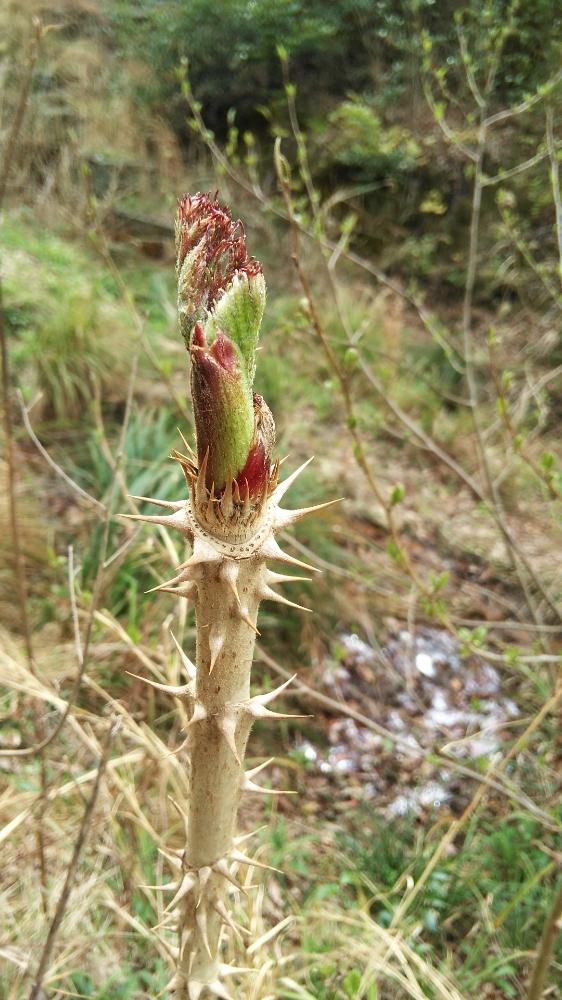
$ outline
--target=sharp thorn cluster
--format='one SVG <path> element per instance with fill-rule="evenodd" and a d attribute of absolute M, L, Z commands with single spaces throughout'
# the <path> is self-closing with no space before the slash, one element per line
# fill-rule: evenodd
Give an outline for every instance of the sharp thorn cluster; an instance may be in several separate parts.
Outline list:
<path fill-rule="evenodd" d="M 256 767 L 245 772 L 241 781 L 241 789 L 244 791 L 269 795 L 296 794 L 296 792 L 287 790 L 270 789 L 257 784 L 252 779 L 273 762 L 275 758 L 271 758 Z"/>

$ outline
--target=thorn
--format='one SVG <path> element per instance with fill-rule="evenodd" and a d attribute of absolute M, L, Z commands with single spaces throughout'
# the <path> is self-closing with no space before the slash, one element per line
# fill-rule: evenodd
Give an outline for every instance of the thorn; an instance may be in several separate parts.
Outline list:
<path fill-rule="evenodd" d="M 276 758 L 272 757 L 253 768 L 246 771 L 244 776 L 252 778 L 256 776 L 273 762 Z"/>
<path fill-rule="evenodd" d="M 236 745 L 235 736 L 237 725 L 237 720 L 235 715 L 228 713 L 214 717 L 215 722 L 226 743 L 233 754 L 238 765 L 242 768 L 242 762 Z"/>
<path fill-rule="evenodd" d="M 247 703 L 247 710 L 252 717 L 256 719 L 271 719 L 275 720 L 292 719 L 301 719 L 312 718 L 314 717 L 310 714 L 278 713 L 270 710 L 259 703 L 255 704 Z"/>
<path fill-rule="evenodd" d="M 224 904 L 221 900 L 216 900 L 211 905 L 221 918 L 222 922 L 230 928 L 241 943 L 243 942 L 242 932 L 248 936 L 252 935 L 247 929 L 242 927 L 235 922 L 230 915 Z"/>
<path fill-rule="evenodd" d="M 176 576 L 144 592 L 147 594 L 157 591 L 163 588 L 182 584 L 190 581 L 195 586 L 195 581 L 191 580 L 191 575 L 188 569 L 176 574 Z"/>
<path fill-rule="evenodd" d="M 311 457 L 300 466 L 282 482 L 278 485 L 272 495 L 271 502 L 276 505 L 281 499 L 301 473 L 303 472 L 312 461 L 314 457 Z"/>
<path fill-rule="evenodd" d="M 200 701 L 195 700 L 192 715 L 183 730 L 187 732 L 191 726 L 198 722 L 203 721 L 207 718 L 207 711 Z M 189 740 L 189 733 L 179 746 L 168 752 L 167 756 L 176 756 L 184 750 L 188 744 Z"/>
<path fill-rule="evenodd" d="M 320 570 L 284 552 L 280 547 L 274 537 L 271 534 L 266 540 L 260 550 L 260 555 L 266 558 L 269 558 L 305 568 L 309 571 L 320 574 Z"/>
<path fill-rule="evenodd" d="M 164 527 L 178 530 L 186 537 L 191 537 L 191 532 L 188 526 L 185 514 L 185 510 L 181 510 L 168 515 L 153 515 L 121 514 L 117 515 L 122 518 L 144 522 L 157 524 Z"/>
<path fill-rule="evenodd" d="M 256 792 L 261 795 L 296 795 L 297 793 L 291 789 L 283 788 L 263 788 L 262 785 L 258 785 L 253 781 L 246 779 L 242 785 L 242 792 Z"/>
<path fill-rule="evenodd" d="M 214 483 L 213 481 L 207 502 L 207 517 L 213 518 L 216 501 Z"/>
<path fill-rule="evenodd" d="M 197 883 L 197 879 L 190 873 L 186 873 L 183 878 L 177 891 L 173 898 L 168 905 L 165 912 L 168 912 L 178 905 L 181 901 L 194 887 Z"/>
<path fill-rule="evenodd" d="M 221 626 L 214 624 L 209 629 L 208 639 L 210 654 L 209 674 L 211 674 L 214 668 L 223 648 L 225 640 L 225 634 Z"/>
<path fill-rule="evenodd" d="M 173 511 L 178 511 L 185 505 L 185 501 L 180 501 L 174 502 L 130 494 L 129 495 L 132 499 L 158 505 Z"/>
<path fill-rule="evenodd" d="M 238 967 L 223 963 L 220 963 L 219 970 L 220 968 L 220 974 L 225 976 L 232 975 L 250 973 L 255 973 L 255 968 L 245 967 Z"/>
<path fill-rule="evenodd" d="M 267 828 L 267 824 L 264 825 L 249 833 L 242 835 L 237 836 L 233 838 L 233 843 L 237 846 L 245 842 L 259 833 L 263 830 Z"/>
<path fill-rule="evenodd" d="M 213 994 L 221 1000 L 233 1000 L 232 996 L 220 981 L 217 978 L 208 984 L 207 989 Z"/>
<path fill-rule="evenodd" d="M 195 666 L 184 651 L 174 634 L 170 628 L 170 634 L 178 652 L 187 677 L 191 681 L 195 680 L 196 676 L 196 668 Z"/>
<path fill-rule="evenodd" d="M 188 817 L 186 812 L 182 808 L 176 800 L 169 794 L 168 797 L 173 806 L 176 810 L 183 824 L 186 841 L 187 841 L 188 821 Z"/>
<path fill-rule="evenodd" d="M 196 953 L 195 949 L 191 949 L 188 960 L 188 978 L 190 978 L 192 974 L 193 966 L 195 961 Z M 194 993 L 194 1000 L 197 1000 L 201 992 L 200 988 L 198 992 L 196 998 Z M 185 950 L 187 950 L 187 946 L 188 942 L 186 940 Z M 191 937 L 191 931 L 190 934 Z"/>
<path fill-rule="evenodd" d="M 177 988 L 181 985 L 180 977 L 175 974 L 172 978 L 166 985 L 163 992 L 164 995 L 169 992 L 175 992 Z"/>
<path fill-rule="evenodd" d="M 178 886 L 178 882 L 169 882 L 169 883 L 157 885 L 140 885 L 139 888 L 143 889 L 147 889 L 160 892 L 171 891 L 177 890 Z"/>
<path fill-rule="evenodd" d="M 226 484 L 221 499 L 220 505 L 221 511 L 225 519 L 226 520 L 230 519 L 233 511 L 233 482 L 230 470 L 226 478 Z"/>
<path fill-rule="evenodd" d="M 149 679 L 133 673 L 129 671 L 126 671 L 127 674 L 156 689 L 179 698 L 193 697 L 192 689 L 190 684 L 182 685 L 169 685 L 153 681 Z"/>
<path fill-rule="evenodd" d="M 177 911 L 171 912 L 164 911 L 164 914 L 161 920 L 157 924 L 152 927 L 153 931 L 158 929 L 165 928 L 176 932 L 178 928 L 178 916 Z"/>
<path fill-rule="evenodd" d="M 291 575 L 279 574 L 267 568 L 265 575 L 265 584 L 273 584 L 289 582 L 312 582 L 311 578 Z"/>
<path fill-rule="evenodd" d="M 207 910 L 203 905 L 202 907 L 197 907 L 195 911 L 195 917 L 200 936 L 206 951 L 211 961 L 213 957 L 210 947 L 208 936 L 208 931 Z"/>
<path fill-rule="evenodd" d="M 182 440 L 182 442 L 187 452 L 189 458 L 195 463 L 197 462 L 197 457 L 191 446 L 189 444 L 180 428 L 177 428 L 179 434 Z"/>
<path fill-rule="evenodd" d="M 296 791 L 287 791 L 265 788 L 254 783 L 252 779 L 265 768 L 273 762 L 275 758 L 271 758 L 256 767 L 245 772 L 241 784 L 241 790 L 259 793 L 276 795 L 281 794 L 296 794 Z"/>
<path fill-rule="evenodd" d="M 213 870 L 211 866 L 202 866 L 198 871 L 199 893 L 196 905 L 198 907 L 201 902 L 203 893 L 210 879 Z"/>
<path fill-rule="evenodd" d="M 149 592 L 160 592 L 169 593 L 177 597 L 184 598 L 188 600 L 195 600 L 197 596 L 197 588 L 195 584 L 192 583 L 185 586 L 175 588 L 162 585 L 154 588 Z"/>
<path fill-rule="evenodd" d="M 284 691 L 285 691 L 290 684 L 294 682 L 298 675 L 295 673 L 275 689 L 260 695 L 257 695 L 250 699 L 251 702 L 259 701 L 263 705 L 267 705 Z"/>
<path fill-rule="evenodd" d="M 248 888 L 240 883 L 231 872 L 229 867 L 225 859 L 221 858 L 216 861 L 212 866 L 214 871 L 222 876 L 235 887 L 245 895 L 247 895 Z"/>
<path fill-rule="evenodd" d="M 247 609 L 240 606 L 238 609 L 238 615 L 239 619 L 245 622 L 259 638 L 261 634 L 257 628 L 257 627 L 252 621 L 250 617 Z"/>
<path fill-rule="evenodd" d="M 284 875 L 283 871 L 275 867 L 255 860 L 235 849 L 230 851 L 230 856 L 233 861 L 250 866 L 257 867 L 266 870 L 270 870 L 278 873 Z"/>
<path fill-rule="evenodd" d="M 171 854 L 160 848 L 158 848 L 158 852 L 169 861 L 171 865 L 177 869 L 182 869 L 182 858 L 176 854 Z"/>
<path fill-rule="evenodd" d="M 169 751 L 163 756 L 166 757 L 176 756 L 180 753 L 187 747 L 189 740 L 189 736 L 183 740 L 179 746 Z"/>
<path fill-rule="evenodd" d="M 311 715 L 289 714 L 272 712 L 265 707 L 277 697 L 296 679 L 297 675 L 295 674 L 282 684 L 273 690 L 262 695 L 257 695 L 250 699 L 245 703 L 241 703 L 254 718 L 276 718 L 280 719 L 303 718 L 311 718 Z"/>
<path fill-rule="evenodd" d="M 207 500 L 208 493 L 206 485 L 206 473 L 209 455 L 209 448 L 207 448 L 199 469 L 195 486 L 195 495 L 198 506 L 203 506 Z"/>
<path fill-rule="evenodd" d="M 312 613 L 312 609 L 301 605 L 286 598 L 272 589 L 272 588 L 266 585 L 258 592 L 262 600 L 270 600 L 286 606 Z"/>
<path fill-rule="evenodd" d="M 202 538 L 195 536 L 192 555 L 177 568 L 188 569 L 199 565 L 205 563 L 222 562 L 224 559 L 224 555 Z"/>
<path fill-rule="evenodd" d="M 298 793 L 295 790 L 271 789 L 260 786 L 248 779 L 245 779 L 241 785 L 242 791 L 256 793 L 260 793 L 266 795 L 295 795 Z"/>
<path fill-rule="evenodd" d="M 232 592 L 238 606 L 240 608 L 240 599 L 237 586 L 237 582 L 240 568 L 237 561 L 229 559 L 225 559 L 221 566 L 219 574 L 220 578 L 227 584 Z"/>
<path fill-rule="evenodd" d="M 197 722 L 204 721 L 208 716 L 207 710 L 203 704 L 200 701 L 196 700 L 194 705 L 192 714 L 185 728 L 186 730 Z"/>
<path fill-rule="evenodd" d="M 338 498 L 320 504 L 298 509 L 290 510 L 277 507 L 274 508 L 274 528 L 279 529 L 284 528 L 309 515 L 316 513 L 337 503 L 342 502 L 344 498 Z"/>

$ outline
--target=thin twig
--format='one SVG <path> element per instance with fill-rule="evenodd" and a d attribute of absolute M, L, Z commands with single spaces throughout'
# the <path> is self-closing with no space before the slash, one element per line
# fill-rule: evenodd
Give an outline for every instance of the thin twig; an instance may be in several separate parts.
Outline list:
<path fill-rule="evenodd" d="M 485 119 L 483 123 L 487 129 L 498 123 L 520 115 L 529 110 L 538 103 L 562 81 L 562 68 L 543 85 L 539 91 L 526 100 L 511 108 L 505 109 L 494 114 Z"/>
<path fill-rule="evenodd" d="M 562 927 L 562 879 L 561 879 L 549 913 L 546 919 L 530 982 L 527 996 L 529 1000 L 541 1000 L 547 974 L 552 958 L 556 938 Z"/>
<path fill-rule="evenodd" d="M 546 124 L 547 144 L 551 170 L 551 181 L 555 211 L 556 229 L 559 263 L 559 276 L 562 283 L 562 197 L 560 185 L 560 178 L 559 165 L 554 134 L 553 119 L 552 109 L 549 106 L 546 113 Z"/>
<path fill-rule="evenodd" d="M 111 743 L 121 723 L 119 719 L 113 719 L 108 726 L 101 750 L 101 754 L 93 787 L 84 812 L 80 828 L 70 862 L 68 866 L 64 883 L 40 958 L 33 985 L 29 995 L 29 1000 L 38 1000 L 40 992 L 56 938 L 68 904 L 70 895 L 76 876 L 79 862 L 91 822 L 99 791 L 101 782 L 108 760 Z"/>
<path fill-rule="evenodd" d="M 32 426 L 29 416 L 29 412 L 25 404 L 21 390 L 17 389 L 17 396 L 25 428 L 30 438 L 35 446 L 52 470 L 75 492 L 82 498 L 102 511 L 106 509 L 104 504 L 87 492 L 66 473 L 54 460 L 38 438 Z"/>

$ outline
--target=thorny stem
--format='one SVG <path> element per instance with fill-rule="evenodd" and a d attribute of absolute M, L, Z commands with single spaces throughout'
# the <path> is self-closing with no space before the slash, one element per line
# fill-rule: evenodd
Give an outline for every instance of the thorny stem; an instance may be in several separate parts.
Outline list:
<path fill-rule="evenodd" d="M 188 683 L 173 686 L 147 681 L 176 698 L 187 712 L 187 738 L 177 751 L 189 748 L 189 797 L 175 804 L 184 822 L 185 845 L 167 856 L 178 880 L 160 888 L 174 892 L 163 925 L 173 922 L 179 938 L 176 950 L 163 941 L 176 961 L 176 974 L 168 987 L 177 1000 L 198 1000 L 202 996 L 231 997 L 222 979 L 238 970 L 220 962 L 221 933 L 223 925 L 237 934 L 241 931 L 229 913 L 227 892 L 232 884 L 242 889 L 237 877 L 239 865 L 259 868 L 260 864 L 239 850 L 234 831 L 241 792 L 276 794 L 253 780 L 264 764 L 245 772 L 243 765 L 248 738 L 254 719 L 286 719 L 292 716 L 270 710 L 267 704 L 285 690 L 286 684 L 274 691 L 250 697 L 250 678 L 260 602 L 266 599 L 299 608 L 274 587 L 295 578 L 270 570 L 268 561 L 317 570 L 281 550 L 275 533 L 327 504 L 292 511 L 280 506 L 281 499 L 308 462 L 279 484 L 279 462 L 273 460 L 274 420 L 263 398 L 252 391 L 256 347 L 265 299 L 265 283 L 260 263 L 248 255 L 243 226 L 211 195 L 198 193 L 179 199 L 176 227 L 179 326 L 190 353 L 197 455 L 183 439 L 187 454 L 173 452 L 185 475 L 190 499 L 171 502 L 142 498 L 173 512 L 160 515 L 129 514 L 123 516 L 177 530 L 191 546 L 191 556 L 179 566 L 175 577 L 156 589 L 194 602 L 196 618 L 196 665 L 192 664 L 175 639 Z"/>
<path fill-rule="evenodd" d="M 168 856 L 178 876 L 171 889 L 175 895 L 167 909 L 178 928 L 177 973 L 170 987 L 177 1000 L 199 1000 L 200 995 L 229 996 L 221 980 L 226 968 L 220 963 L 220 936 L 223 923 L 237 931 L 227 908 L 226 889 L 236 880 L 239 863 L 257 867 L 258 863 L 238 851 L 234 837 L 239 797 L 242 791 L 276 795 L 253 781 L 255 772 L 243 772 L 243 761 L 250 728 L 255 718 L 278 719 L 292 716 L 271 711 L 266 705 L 286 688 L 250 698 L 250 675 L 255 641 L 258 606 L 263 599 L 292 605 L 273 585 L 294 579 L 269 570 L 267 559 L 315 569 L 283 552 L 275 539 L 275 531 L 325 506 L 292 511 L 281 508 L 278 502 L 307 463 L 277 486 L 277 462 L 271 466 L 264 492 L 250 502 L 242 500 L 231 483 L 218 499 L 206 486 L 206 458 L 199 467 L 180 455 L 189 485 L 190 499 L 171 503 L 172 515 L 124 515 L 178 530 L 194 546 L 190 558 L 179 567 L 178 575 L 161 589 L 196 602 L 196 665 L 192 665 L 178 645 L 189 683 L 179 687 L 156 685 L 186 704 L 189 709 L 188 736 L 190 763 L 190 792 L 188 801 L 177 804 L 185 823 L 185 848 Z"/>

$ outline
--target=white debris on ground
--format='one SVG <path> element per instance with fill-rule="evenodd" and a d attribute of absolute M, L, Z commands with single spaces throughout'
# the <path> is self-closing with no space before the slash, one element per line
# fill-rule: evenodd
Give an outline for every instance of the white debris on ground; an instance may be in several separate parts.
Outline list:
<path fill-rule="evenodd" d="M 413 633 L 404 628 L 383 647 L 376 649 L 355 634 L 340 635 L 340 656 L 326 667 L 323 679 L 328 689 L 397 737 L 397 745 L 347 716 L 333 719 L 328 726 L 329 747 L 324 751 L 305 741 L 298 748 L 317 770 L 337 782 L 351 783 L 354 794 L 364 799 L 382 801 L 388 816 L 416 815 L 446 805 L 453 797 L 453 785 L 458 778 L 453 769 L 433 767 L 430 774 L 423 761 L 428 750 L 445 748 L 451 757 L 472 759 L 491 756 L 499 749 L 505 734 L 505 725 L 519 715 L 517 705 L 501 691 L 501 675 L 489 663 L 473 655 L 463 656 L 458 642 L 446 632 L 437 628 L 423 627 Z"/>

